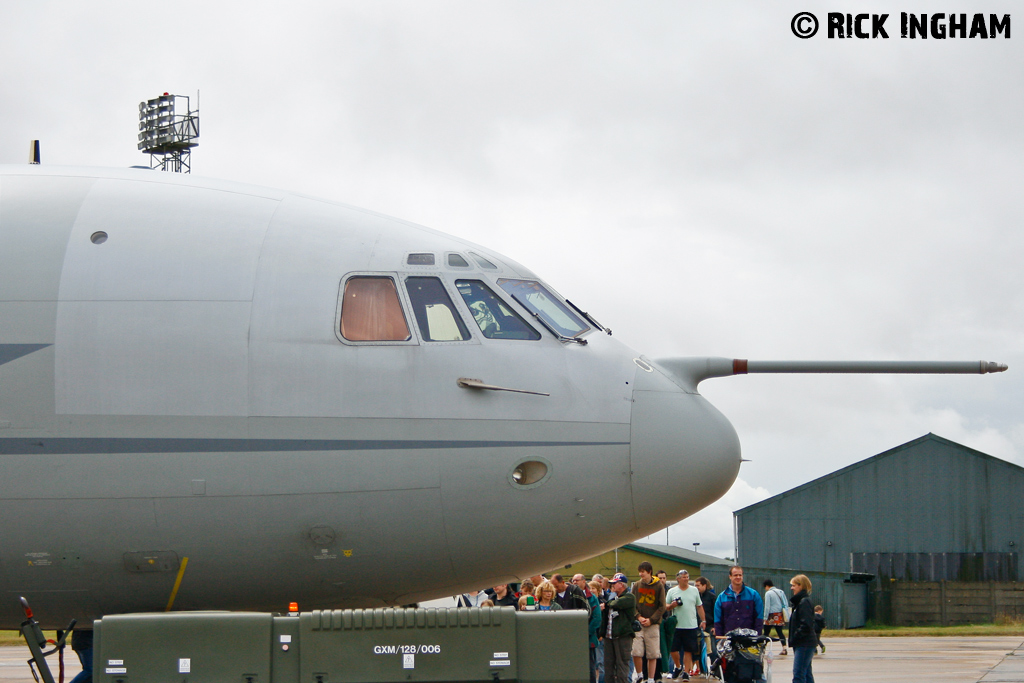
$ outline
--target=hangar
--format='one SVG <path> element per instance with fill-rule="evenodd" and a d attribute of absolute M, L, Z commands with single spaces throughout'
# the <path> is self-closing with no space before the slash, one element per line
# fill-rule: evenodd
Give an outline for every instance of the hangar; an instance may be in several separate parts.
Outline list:
<path fill-rule="evenodd" d="M 815 571 L 866 572 L 890 578 L 917 580 L 1022 580 L 1017 555 L 1024 531 L 1024 468 L 929 433 L 914 440 L 735 512 L 737 551 L 740 562 L 760 566 L 797 567 Z"/>
<path fill-rule="evenodd" d="M 1005 599 L 1000 597 L 1003 585 L 1023 580 L 1018 551 L 1024 536 L 1024 468 L 930 433 L 926 435 L 735 512 L 737 558 L 741 564 L 769 567 L 787 567 L 812 571 L 865 573 L 875 575 L 873 617 L 886 621 L 892 599 L 892 621 L 928 621 L 924 617 L 903 619 L 895 608 L 898 596 L 879 598 L 876 593 L 889 592 L 895 582 L 913 582 L 936 593 L 930 599 L 940 610 L 936 619 L 946 624 L 956 620 L 949 616 L 954 600 L 947 591 L 968 589 L 985 592 L 986 608 L 975 610 L 967 621 L 991 620 L 1000 614 L 1020 614 L 1021 591 L 1013 586 Z"/>

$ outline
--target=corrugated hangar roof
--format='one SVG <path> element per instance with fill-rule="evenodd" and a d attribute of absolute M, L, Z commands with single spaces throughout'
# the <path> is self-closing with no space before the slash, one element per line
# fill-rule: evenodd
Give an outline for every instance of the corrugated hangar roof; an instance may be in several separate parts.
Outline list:
<path fill-rule="evenodd" d="M 657 544 L 633 542 L 622 547 L 634 549 L 667 559 L 685 561 L 692 564 L 705 565 L 719 565 L 730 566 L 735 563 L 728 560 L 676 546 L 669 546 Z"/>

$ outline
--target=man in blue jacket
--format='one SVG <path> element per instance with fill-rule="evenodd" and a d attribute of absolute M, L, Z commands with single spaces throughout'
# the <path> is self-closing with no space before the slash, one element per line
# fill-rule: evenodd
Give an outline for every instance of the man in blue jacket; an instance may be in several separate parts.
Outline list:
<path fill-rule="evenodd" d="M 730 631 L 740 628 L 752 629 L 761 635 L 763 624 L 763 600 L 757 591 L 745 585 L 743 581 L 743 569 L 738 566 L 732 566 L 729 571 L 730 585 L 722 590 L 716 601 L 714 612 L 715 632 L 718 637 L 724 636 Z"/>

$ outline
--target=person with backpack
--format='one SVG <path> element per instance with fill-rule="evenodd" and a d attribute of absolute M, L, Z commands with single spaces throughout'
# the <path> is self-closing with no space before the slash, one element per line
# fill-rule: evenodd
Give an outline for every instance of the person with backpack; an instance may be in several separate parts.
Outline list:
<path fill-rule="evenodd" d="M 786 622 L 785 613 L 788 600 L 782 590 L 774 586 L 772 579 L 764 579 L 763 588 L 765 589 L 763 615 L 764 630 L 763 635 L 770 636 L 771 630 L 775 629 L 782 647 L 781 655 L 787 655 L 787 641 L 782 629 Z"/>

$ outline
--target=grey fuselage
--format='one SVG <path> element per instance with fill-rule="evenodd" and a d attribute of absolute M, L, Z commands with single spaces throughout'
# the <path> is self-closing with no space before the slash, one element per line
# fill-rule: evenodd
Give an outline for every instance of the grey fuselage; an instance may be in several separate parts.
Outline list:
<path fill-rule="evenodd" d="M 557 338 L 496 284 L 498 278 L 538 279 L 529 270 L 484 248 L 426 228 L 351 207 L 268 189 L 152 171 L 0 165 L 0 597 L 0 628 L 15 628 L 22 619 L 16 598 L 23 594 L 49 627 L 120 612 L 177 609 L 283 610 L 292 601 L 307 609 L 404 604 L 488 586 L 577 561 L 665 527 L 713 502 L 729 489 L 740 467 L 739 442 L 729 422 L 692 388 L 595 327 L 581 335 L 586 345 Z M 441 280 L 471 336 L 463 341 L 428 342 L 415 323 L 404 342 L 352 342 L 339 333 L 342 291 L 352 273 L 392 279 L 411 321 L 405 278 L 429 276 Z M 484 282 L 540 334 L 536 340 L 486 338 L 456 288 L 457 279 Z M 524 486 L 513 474 L 525 462 L 543 464 L 544 477 Z M 460 377 L 548 396 L 459 387 Z M 434 253 L 436 265 L 409 265 L 409 253 Z M 458 254 L 469 266 L 449 266 L 447 254 Z M 688 476 L 665 478 L 682 467 Z"/>

